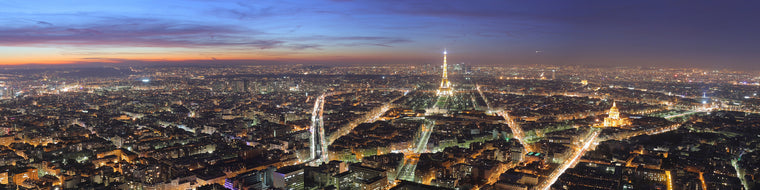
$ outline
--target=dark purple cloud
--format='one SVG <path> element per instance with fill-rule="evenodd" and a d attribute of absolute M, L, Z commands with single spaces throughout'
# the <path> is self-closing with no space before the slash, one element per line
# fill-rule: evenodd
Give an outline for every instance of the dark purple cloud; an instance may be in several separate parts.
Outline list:
<path fill-rule="evenodd" d="M 42 21 L 37 21 L 37 24 L 42 25 L 51 26 L 54 25 L 48 22 Z"/>
<path fill-rule="evenodd" d="M 136 18 L 109 18 L 98 22 L 83 24 L 75 26 L 61 26 L 38 20 L 39 25 L 14 27 L 8 26 L 0 26 L 0 46 L 45 46 L 56 45 L 85 47 L 90 46 L 117 47 L 212 47 L 268 49 L 278 48 L 294 50 L 305 50 L 310 49 L 321 50 L 324 44 L 343 46 L 379 46 L 390 47 L 394 44 L 408 42 L 412 40 L 402 38 L 375 36 L 326 36 L 292 37 L 264 37 L 267 33 L 256 31 L 235 26 L 223 25 L 209 25 L 186 23 L 167 20 Z M 291 32 L 302 27 L 297 25 L 291 28 Z"/>
<path fill-rule="evenodd" d="M 413 41 L 405 38 L 395 37 L 373 36 L 332 36 L 314 35 L 316 36 L 300 37 L 296 38 L 293 40 L 302 41 L 312 41 L 324 43 L 328 43 L 332 45 L 343 46 L 371 46 L 392 47 L 397 44 L 404 43 L 408 43 Z"/>
<path fill-rule="evenodd" d="M 263 49 L 275 48 L 285 43 L 285 41 L 269 39 L 258 39 L 251 34 L 261 34 L 261 32 L 246 30 L 237 27 L 208 25 L 174 23 L 174 22 L 152 19 L 119 18 L 104 20 L 97 23 L 85 24 L 78 26 L 63 26 L 49 25 L 45 27 L 32 26 L 18 27 L 12 27 L 6 26 L 0 27 L 0 45 L 5 46 L 50 45 L 99 46 L 117 46 L 122 47 L 127 46 L 150 47 L 191 47 L 214 46 L 242 46 Z"/>

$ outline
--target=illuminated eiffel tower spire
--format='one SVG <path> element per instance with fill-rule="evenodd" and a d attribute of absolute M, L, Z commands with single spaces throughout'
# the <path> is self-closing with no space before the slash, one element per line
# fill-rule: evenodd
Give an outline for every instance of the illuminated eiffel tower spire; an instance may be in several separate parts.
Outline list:
<path fill-rule="evenodd" d="M 448 51 L 444 50 L 443 55 L 444 55 L 443 60 L 443 67 L 442 80 L 439 88 L 437 91 L 437 95 L 440 96 L 448 96 L 453 95 L 453 92 L 450 81 L 448 80 L 447 67 L 447 52 Z"/>

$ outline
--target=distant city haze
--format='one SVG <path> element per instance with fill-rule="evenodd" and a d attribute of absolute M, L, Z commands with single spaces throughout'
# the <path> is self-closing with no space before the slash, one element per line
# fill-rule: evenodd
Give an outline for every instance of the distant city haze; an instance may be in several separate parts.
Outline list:
<path fill-rule="evenodd" d="M 128 1 L 0 1 L 0 65 L 51 64 L 155 64 L 178 63 L 213 64 L 246 63 L 259 64 L 276 63 L 299 64 L 362 64 L 366 65 L 389 64 L 440 64 L 439 54 L 446 48 L 451 56 L 449 62 L 477 65 L 522 65 L 526 64 L 561 65 L 693 67 L 711 69 L 759 70 L 760 13 L 754 13 L 759 2 L 691 1 L 396 1 L 357 1 L 345 0 L 323 1 L 157 1 L 137 0 Z"/>

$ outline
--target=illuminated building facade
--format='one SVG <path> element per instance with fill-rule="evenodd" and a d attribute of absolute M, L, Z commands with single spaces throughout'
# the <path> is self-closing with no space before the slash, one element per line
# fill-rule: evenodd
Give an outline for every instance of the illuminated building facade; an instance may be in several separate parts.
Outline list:
<path fill-rule="evenodd" d="M 620 113 L 617 107 L 615 102 L 613 102 L 613 106 L 610 109 L 608 113 L 608 117 L 604 119 L 603 124 L 604 127 L 618 127 L 628 125 L 632 124 L 631 123 L 631 121 L 627 118 L 620 118 Z"/>

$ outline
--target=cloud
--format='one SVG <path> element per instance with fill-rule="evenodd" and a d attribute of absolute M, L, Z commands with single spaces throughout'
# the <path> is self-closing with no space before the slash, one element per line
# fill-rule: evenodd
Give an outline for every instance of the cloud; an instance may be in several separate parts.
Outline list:
<path fill-rule="evenodd" d="M 115 65 L 129 65 L 134 66 L 145 65 L 149 65 L 153 66 L 158 65 L 182 65 L 187 66 L 200 65 L 207 66 L 207 64 L 212 64 L 223 65 L 228 64 L 232 65 L 239 64 L 259 64 L 263 65 L 280 63 L 279 61 L 271 60 L 243 59 L 219 59 L 215 57 L 211 57 L 208 59 L 177 60 L 153 59 L 125 59 L 121 58 L 99 57 L 90 57 L 86 58 L 82 58 L 77 61 L 72 62 L 67 65 L 87 66 L 88 65 L 94 66 Z"/>
<path fill-rule="evenodd" d="M 48 22 L 42 21 L 37 21 L 37 24 L 41 25 L 52 26 L 54 25 Z"/>
<path fill-rule="evenodd" d="M 288 33 L 292 33 L 296 31 L 302 27 L 302 25 L 298 25 L 292 29 L 288 31 Z"/>
<path fill-rule="evenodd" d="M 296 50 L 302 50 L 311 49 L 322 50 L 321 45 L 313 44 L 297 44 L 293 45 L 291 45 L 287 46 L 291 49 Z"/>
<path fill-rule="evenodd" d="M 55 45 L 78 46 L 115 46 L 122 47 L 126 46 L 145 47 L 192 47 L 215 46 L 238 46 L 263 49 L 275 48 L 284 44 L 284 41 L 278 40 L 256 38 L 261 32 L 244 29 L 235 26 L 194 24 L 180 23 L 168 20 L 133 18 L 111 18 L 96 22 L 72 26 L 55 26 L 43 21 L 47 27 L 27 26 L 18 27 L 0 26 L 0 46 L 21 46 L 38 45 L 42 46 Z"/>
<path fill-rule="evenodd" d="M 413 41 L 405 38 L 394 37 L 374 36 L 331 36 L 318 35 L 312 36 L 298 38 L 295 40 L 304 41 L 314 41 L 326 43 L 330 43 L 334 45 L 343 46 L 350 46 L 348 47 L 357 46 L 370 46 L 393 47 L 395 44 L 412 42 Z"/>
<path fill-rule="evenodd" d="M 504 18 L 534 14 L 529 11 L 525 11 L 521 10 L 520 6 L 531 3 L 523 3 L 516 1 L 511 2 L 507 1 L 492 1 L 475 3 L 466 1 L 416 1 L 390 0 L 388 1 L 377 2 L 371 5 L 379 8 L 374 10 L 388 14 L 414 15 L 421 16 L 447 17 L 452 18 L 477 18 L 481 19 L 486 18 Z"/>
<path fill-rule="evenodd" d="M 230 7 L 214 8 L 207 12 L 208 15 L 220 17 L 231 18 L 242 20 L 261 18 L 266 17 L 278 15 L 277 13 L 282 11 L 276 10 L 274 6 L 259 6 L 262 4 L 250 3 L 238 2 L 234 4 L 237 6 Z"/>
<path fill-rule="evenodd" d="M 0 26 L 0 46 L 57 47 L 93 48 L 124 47 L 161 47 L 170 48 L 174 47 L 187 48 L 218 47 L 228 49 L 278 49 L 301 50 L 321 50 L 328 46 L 372 46 L 391 47 L 397 44 L 412 42 L 408 39 L 397 37 L 373 36 L 328 36 L 324 35 L 302 36 L 280 36 L 246 28 L 241 26 L 205 24 L 162 19 L 122 17 L 110 17 L 86 23 L 71 25 L 56 25 L 43 21 L 35 21 L 35 24 L 31 24 L 16 26 Z M 289 26 L 291 32 L 300 29 L 301 25 Z"/>

